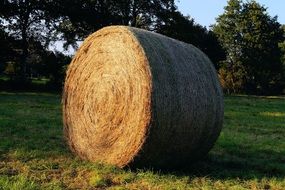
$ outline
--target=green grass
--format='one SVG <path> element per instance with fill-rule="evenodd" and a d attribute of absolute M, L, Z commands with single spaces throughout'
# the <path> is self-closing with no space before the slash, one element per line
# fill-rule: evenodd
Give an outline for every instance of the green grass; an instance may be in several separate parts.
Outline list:
<path fill-rule="evenodd" d="M 81 160 L 73 156 L 65 145 L 62 136 L 62 120 L 60 100 L 60 95 L 31 93 L 1 93 L 0 94 L 0 189 L 86 189 L 180 189 L 281 189 L 285 189 L 285 97 L 259 97 L 233 96 L 225 98 L 225 117 L 224 128 L 218 141 L 207 158 L 191 167 L 186 166 L 185 171 L 154 171 L 150 169 L 119 169 L 115 167 L 89 163 Z"/>

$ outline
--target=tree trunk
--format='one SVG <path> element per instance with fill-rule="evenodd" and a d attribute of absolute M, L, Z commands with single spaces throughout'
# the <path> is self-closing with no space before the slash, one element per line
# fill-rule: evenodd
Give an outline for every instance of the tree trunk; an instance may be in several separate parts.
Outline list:
<path fill-rule="evenodd" d="M 28 49 L 28 47 L 27 34 L 25 28 L 22 32 L 22 42 L 21 47 L 22 51 L 20 63 L 20 78 L 21 80 L 26 81 L 27 77 L 26 77 L 28 69 L 27 66 Z"/>
<path fill-rule="evenodd" d="M 131 26 L 135 27 L 137 24 L 137 18 L 138 14 L 137 9 L 137 0 L 134 0 L 133 3 L 132 15 Z"/>

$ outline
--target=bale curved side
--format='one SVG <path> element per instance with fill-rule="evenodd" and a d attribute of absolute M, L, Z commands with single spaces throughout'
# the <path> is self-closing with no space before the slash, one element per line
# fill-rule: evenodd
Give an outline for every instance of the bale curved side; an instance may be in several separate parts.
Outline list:
<path fill-rule="evenodd" d="M 122 167 L 128 164 L 133 163 L 163 167 L 174 167 L 188 164 L 206 154 L 214 144 L 222 128 L 223 116 L 223 96 L 216 72 L 207 56 L 192 45 L 186 44 L 161 35 L 135 28 L 119 26 L 105 28 L 95 33 L 86 39 L 76 55 L 68 69 L 64 90 L 63 103 L 64 129 L 66 138 L 73 152 L 85 159 L 113 164 Z"/>
<path fill-rule="evenodd" d="M 171 167 L 184 166 L 206 155 L 212 147 L 217 139 L 222 128 L 224 111 L 223 104 L 223 94 L 216 71 L 208 57 L 201 51 L 192 45 L 188 44 L 154 33 L 148 32 L 134 28 L 130 28 L 140 43 L 144 50 L 150 65 L 152 76 L 152 122 L 147 140 L 142 150 L 135 160 L 135 162 L 145 165 L 145 163 L 153 166 L 164 167 Z"/>

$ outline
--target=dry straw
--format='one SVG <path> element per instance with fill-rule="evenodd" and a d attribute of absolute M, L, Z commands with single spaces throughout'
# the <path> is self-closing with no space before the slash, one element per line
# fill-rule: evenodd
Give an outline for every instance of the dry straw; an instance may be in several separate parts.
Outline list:
<path fill-rule="evenodd" d="M 63 103 L 64 133 L 71 150 L 83 159 L 111 164 L 123 167 L 131 163 L 136 163 L 162 167 L 168 166 L 172 167 L 182 165 L 189 164 L 207 154 L 216 140 L 222 127 L 223 117 L 223 96 L 216 72 L 209 59 L 199 50 L 193 46 L 158 34 L 135 28 L 120 26 L 113 26 L 102 29 L 88 37 L 78 51 L 68 69 L 64 88 Z"/>

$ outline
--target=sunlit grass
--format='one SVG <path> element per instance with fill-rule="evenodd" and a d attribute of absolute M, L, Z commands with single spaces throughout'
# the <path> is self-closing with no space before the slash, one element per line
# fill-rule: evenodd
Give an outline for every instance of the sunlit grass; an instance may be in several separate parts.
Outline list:
<path fill-rule="evenodd" d="M 260 114 L 263 116 L 278 117 L 285 117 L 285 113 L 279 112 L 261 112 Z"/>
<path fill-rule="evenodd" d="M 225 120 L 223 130 L 218 141 L 208 157 L 192 166 L 185 166 L 184 171 L 154 171 L 150 169 L 121 169 L 111 166 L 90 163 L 79 159 L 71 154 L 66 146 L 62 136 L 61 100 L 59 95 L 30 93 L 0 93 L 0 189 L 112 189 L 198 189 L 285 189 L 285 98 L 273 97 L 231 96 L 225 98 Z"/>

